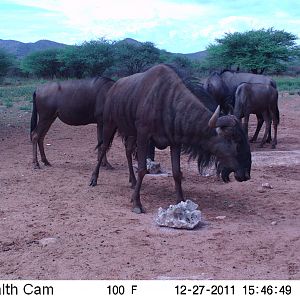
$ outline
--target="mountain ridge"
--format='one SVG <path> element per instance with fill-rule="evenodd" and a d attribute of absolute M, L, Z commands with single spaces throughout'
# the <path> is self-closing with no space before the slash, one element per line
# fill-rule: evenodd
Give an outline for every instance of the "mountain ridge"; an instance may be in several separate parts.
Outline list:
<path fill-rule="evenodd" d="M 31 43 L 24 43 L 19 41 L 13 40 L 4 40 L 0 39 L 0 48 L 4 49 L 5 50 L 9 53 L 17 57 L 18 58 L 22 58 L 33 52 L 38 51 L 47 50 L 45 49 L 63 48 L 67 46 L 66 44 L 58 43 L 53 41 L 47 40 L 40 40 L 36 42 Z"/>
<path fill-rule="evenodd" d="M 33 42 L 26 43 L 14 40 L 6 40 L 0 39 L 0 48 L 4 49 L 4 50 L 20 59 L 21 59 L 35 51 L 40 51 L 48 49 L 63 48 L 69 45 L 60 43 L 49 40 L 44 39 Z M 200 51 L 193 53 L 189 53 L 185 54 L 181 53 L 174 53 L 167 51 L 169 53 L 181 56 L 186 57 L 192 60 L 203 60 L 206 56 L 207 52 L 205 49 L 204 51 Z M 142 43 L 132 38 L 126 38 L 118 42 L 133 44 L 137 45 Z"/>

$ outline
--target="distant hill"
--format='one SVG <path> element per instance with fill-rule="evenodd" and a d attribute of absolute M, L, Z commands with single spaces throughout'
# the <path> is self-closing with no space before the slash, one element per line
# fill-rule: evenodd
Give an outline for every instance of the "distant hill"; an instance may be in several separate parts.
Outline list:
<path fill-rule="evenodd" d="M 191 60 L 200 60 L 200 61 L 204 59 L 207 55 L 207 51 L 205 50 L 203 51 L 196 52 L 194 53 L 190 53 L 186 54 L 176 53 L 176 55 L 183 56 L 189 58 Z"/>
<path fill-rule="evenodd" d="M 207 56 L 207 52 L 205 49 L 204 51 L 200 51 L 198 52 L 185 54 L 179 53 L 172 53 L 167 51 L 167 53 L 168 53 L 180 56 L 186 57 L 192 60 L 202 60 Z M 135 45 L 139 45 L 142 43 L 134 39 L 130 38 L 125 38 L 125 39 L 118 42 L 119 43 L 126 43 Z"/>
<path fill-rule="evenodd" d="M 130 44 L 137 45 L 141 45 L 142 43 L 134 39 L 130 38 L 126 38 L 120 41 L 118 41 L 118 44 Z"/>
<path fill-rule="evenodd" d="M 62 48 L 68 46 L 65 44 L 59 43 L 48 40 L 40 40 L 34 43 L 25 43 L 13 40 L 4 40 L 0 39 L 0 47 L 16 57 L 21 59 L 31 53 L 36 51 L 40 51 L 53 48 Z M 192 60 L 201 60 L 205 58 L 208 52 L 205 51 L 198 51 L 200 52 L 186 54 L 176 53 L 167 53 L 179 55 L 188 58 Z M 132 38 L 127 38 L 118 42 L 119 43 L 126 43 L 138 45 L 142 43 Z"/>
<path fill-rule="evenodd" d="M 18 58 L 22 58 L 33 52 L 38 51 L 54 48 L 62 48 L 66 46 L 65 44 L 55 42 L 47 40 L 40 40 L 34 43 L 25 43 L 13 40 L 4 40 L 0 39 L 0 48 L 4 49 L 5 50 L 9 53 L 17 57 Z"/>

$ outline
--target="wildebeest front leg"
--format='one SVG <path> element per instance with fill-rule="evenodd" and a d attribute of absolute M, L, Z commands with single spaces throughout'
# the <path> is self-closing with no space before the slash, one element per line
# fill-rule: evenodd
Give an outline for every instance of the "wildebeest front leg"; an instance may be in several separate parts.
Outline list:
<path fill-rule="evenodd" d="M 172 170 L 173 176 L 175 183 L 175 187 L 177 203 L 184 201 L 183 193 L 182 188 L 181 181 L 182 177 L 182 173 L 180 169 L 180 159 L 181 147 L 179 146 L 172 146 L 170 147 L 171 151 L 171 156 Z"/>
<path fill-rule="evenodd" d="M 132 211 L 139 214 L 140 213 L 144 213 L 145 211 L 143 207 L 142 206 L 140 199 L 140 191 L 142 183 L 144 177 L 147 173 L 146 160 L 148 144 L 148 140 L 146 139 L 142 136 L 138 136 L 137 139 L 137 146 L 138 166 L 138 173 L 137 180 L 134 191 L 132 197 L 133 207 Z"/>
<path fill-rule="evenodd" d="M 136 184 L 136 179 L 133 168 L 132 155 L 134 150 L 136 146 L 136 138 L 134 137 L 127 137 L 125 141 L 126 155 L 128 164 L 129 174 L 129 183 L 131 183 L 131 188 L 135 188 Z"/>

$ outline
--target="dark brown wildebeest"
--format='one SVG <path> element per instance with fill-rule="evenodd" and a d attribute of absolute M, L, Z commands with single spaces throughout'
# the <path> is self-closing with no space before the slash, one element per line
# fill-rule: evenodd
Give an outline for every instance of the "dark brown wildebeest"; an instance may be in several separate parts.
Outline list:
<path fill-rule="evenodd" d="M 33 94 L 33 108 L 31 120 L 31 139 L 33 146 L 33 164 L 34 168 L 39 168 L 39 163 L 37 157 L 37 145 L 38 143 L 42 161 L 45 165 L 50 166 L 50 164 L 46 157 L 44 149 L 44 139 L 51 125 L 57 117 L 63 122 L 69 125 L 85 125 L 95 123 L 97 124 L 97 128 L 98 144 L 102 138 L 103 116 L 104 105 L 106 97 L 108 91 L 115 82 L 110 79 L 102 77 L 97 78 L 81 80 L 72 80 L 56 83 L 50 83 L 39 86 Z M 107 168 L 112 168 L 104 156 L 103 163 Z"/>
<path fill-rule="evenodd" d="M 260 144 L 262 148 L 266 141 L 268 133 L 270 130 L 271 125 L 271 121 L 273 121 L 274 131 L 274 137 L 272 143 L 272 148 L 275 148 L 277 143 L 277 127 L 279 123 L 278 96 L 278 91 L 272 86 L 268 84 L 248 83 L 243 83 L 238 86 L 235 94 L 235 98 L 234 115 L 241 121 L 244 117 L 244 129 L 248 137 L 248 126 L 249 118 L 250 114 L 261 114 L 266 124 L 265 131 L 263 138 Z M 252 140 L 256 140 L 259 130 L 256 131 Z"/>
<path fill-rule="evenodd" d="M 175 186 L 177 202 L 184 200 L 181 184 L 180 155 L 182 151 L 198 159 L 198 169 L 208 165 L 215 156 L 218 161 L 218 167 L 225 182 L 230 173 L 234 172 L 236 180 L 243 181 L 250 179 L 251 161 L 251 156 L 249 144 L 245 134 L 238 120 L 232 115 L 219 117 L 220 110 L 219 106 L 214 114 L 206 108 L 185 84 L 174 69 L 169 66 L 162 64 L 151 68 L 145 72 L 136 74 L 118 80 L 110 90 L 107 96 L 104 111 L 103 142 L 99 159 L 99 164 L 110 146 L 117 129 L 122 136 L 130 137 L 126 149 L 128 163 L 135 189 L 132 198 L 134 212 L 139 213 L 144 212 L 140 199 L 141 184 L 146 173 L 146 158 L 149 138 L 153 141 L 157 149 L 164 149 L 170 145 L 172 169 Z M 130 146 L 137 144 L 138 170 L 137 182 L 132 169 L 131 154 Z M 96 185 L 99 168 L 95 168 L 91 180 L 91 185 Z M 203 93 L 203 97 L 210 97 L 208 93 Z"/>
<path fill-rule="evenodd" d="M 220 73 L 216 72 L 212 73 L 208 78 L 205 83 L 205 88 L 216 100 L 221 106 L 221 110 L 226 113 L 231 112 L 232 114 L 235 101 L 235 93 L 238 86 L 242 83 L 255 83 L 268 84 L 276 89 L 276 82 L 271 78 L 267 76 L 249 73 L 242 73 L 231 71 L 225 70 Z M 256 132 L 259 133 L 264 121 L 262 114 L 258 112 L 256 115 L 257 119 L 257 125 Z M 271 142 L 271 128 L 268 134 L 267 142 Z M 257 135 L 256 133 L 250 141 L 252 142 L 256 141 Z"/>

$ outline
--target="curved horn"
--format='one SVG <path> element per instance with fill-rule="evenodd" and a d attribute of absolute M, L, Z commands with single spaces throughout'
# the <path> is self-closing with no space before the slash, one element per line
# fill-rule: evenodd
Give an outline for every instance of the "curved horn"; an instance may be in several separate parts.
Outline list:
<path fill-rule="evenodd" d="M 208 126 L 211 128 L 215 128 L 216 126 L 217 119 L 219 118 L 220 110 L 220 106 L 219 104 L 211 118 L 210 119 L 208 123 Z"/>
<path fill-rule="evenodd" d="M 231 127 L 235 126 L 236 122 L 236 118 L 232 115 L 225 115 L 227 116 L 223 116 L 217 119 L 216 123 L 216 127 Z"/>

